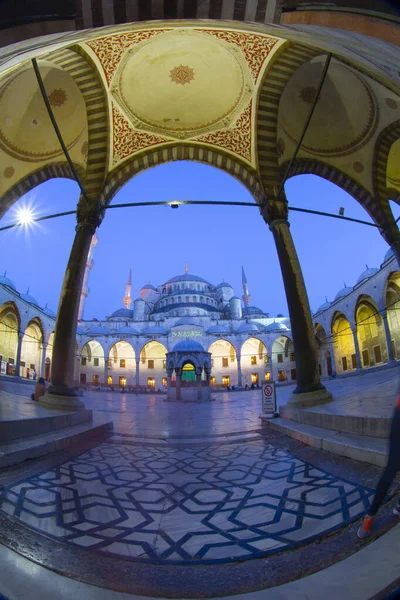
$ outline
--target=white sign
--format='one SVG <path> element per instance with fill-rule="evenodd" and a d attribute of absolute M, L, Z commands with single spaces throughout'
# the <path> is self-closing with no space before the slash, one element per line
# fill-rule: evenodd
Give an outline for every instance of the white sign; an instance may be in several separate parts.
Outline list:
<path fill-rule="evenodd" d="M 273 380 L 268 382 L 262 382 L 262 413 L 264 414 L 273 416 L 277 412 L 275 383 Z"/>

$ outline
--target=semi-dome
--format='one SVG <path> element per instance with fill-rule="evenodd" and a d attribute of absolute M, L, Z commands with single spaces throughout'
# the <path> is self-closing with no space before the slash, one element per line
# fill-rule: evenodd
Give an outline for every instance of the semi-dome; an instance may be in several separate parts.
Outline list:
<path fill-rule="evenodd" d="M 242 309 L 244 310 L 242 311 L 244 315 L 259 314 L 264 314 L 262 310 L 260 308 L 253 306 L 249 306 Z"/>
<path fill-rule="evenodd" d="M 390 258 L 394 256 L 394 253 L 392 248 L 389 248 L 385 254 L 384 258 L 384 262 L 385 262 L 390 259 Z"/>
<path fill-rule="evenodd" d="M 168 335 L 168 331 L 164 328 L 160 326 L 156 325 L 153 325 L 149 327 L 148 328 L 145 332 L 146 335 Z"/>
<path fill-rule="evenodd" d="M 352 287 L 348 287 L 345 285 L 336 295 L 334 301 L 335 301 L 346 296 L 352 292 L 353 290 L 353 288 Z"/>
<path fill-rule="evenodd" d="M 133 318 L 133 311 L 129 309 L 123 308 L 121 308 L 112 313 L 111 318 L 115 317 L 132 318 Z"/>
<path fill-rule="evenodd" d="M 259 329 L 255 323 L 249 322 L 247 323 L 243 323 L 237 328 L 236 333 L 248 333 L 257 332 L 260 330 Z"/>
<path fill-rule="evenodd" d="M 29 303 L 34 305 L 39 306 L 38 302 L 34 297 L 29 294 L 29 289 L 26 294 L 21 294 L 21 298 L 25 301 Z"/>
<path fill-rule="evenodd" d="M 4 274 L 3 276 L 0 276 L 0 284 L 3 285 L 7 286 L 12 289 L 16 291 L 16 288 L 13 282 Z"/>
<path fill-rule="evenodd" d="M 209 328 L 207 331 L 208 334 L 227 334 L 231 333 L 231 331 L 229 325 L 224 323 L 217 323 Z"/>
<path fill-rule="evenodd" d="M 269 332 L 274 331 L 289 331 L 288 327 L 282 323 L 276 322 L 275 321 L 267 326 L 266 326 L 265 330 Z"/>
<path fill-rule="evenodd" d="M 43 309 L 42 308 L 43 313 L 50 317 L 55 318 L 56 316 L 56 315 L 52 310 L 47 307 L 47 303 Z"/>
<path fill-rule="evenodd" d="M 226 287 L 229 288 L 233 289 L 233 288 L 230 284 L 226 282 L 223 282 L 219 284 L 215 287 L 218 289 Z"/>
<path fill-rule="evenodd" d="M 113 332 L 117 335 L 121 334 L 138 335 L 138 331 L 132 327 L 128 326 L 124 326 L 120 328 L 118 328 Z"/>
<path fill-rule="evenodd" d="M 107 335 L 110 333 L 108 329 L 101 325 L 94 325 L 90 327 L 85 331 L 86 336 L 87 335 Z"/>
<path fill-rule="evenodd" d="M 184 273 L 186 274 L 176 276 L 167 281 L 166 284 L 181 282 L 186 282 L 195 281 L 204 283 L 208 284 L 208 282 L 202 278 L 188 273 Z"/>
<path fill-rule="evenodd" d="M 178 342 L 178 343 L 173 349 L 173 351 L 188 352 L 195 351 L 199 352 L 199 351 L 203 352 L 205 351 L 203 347 L 200 343 L 193 340 L 185 340 Z"/>
<path fill-rule="evenodd" d="M 194 318 L 187 316 L 181 318 L 173 325 L 175 326 L 188 325 L 199 326 L 199 324 Z"/>
<path fill-rule="evenodd" d="M 368 279 L 377 273 L 380 270 L 377 268 L 369 268 L 366 264 L 366 269 L 362 272 L 357 281 L 356 285 L 359 284 L 365 280 Z"/>
<path fill-rule="evenodd" d="M 145 285 L 140 289 L 142 290 L 151 289 L 149 290 L 157 291 L 157 288 L 151 284 L 149 283 Z"/>
<path fill-rule="evenodd" d="M 331 303 L 325 298 L 326 301 L 320 306 L 314 314 L 316 314 L 320 312 L 328 309 L 331 305 Z"/>

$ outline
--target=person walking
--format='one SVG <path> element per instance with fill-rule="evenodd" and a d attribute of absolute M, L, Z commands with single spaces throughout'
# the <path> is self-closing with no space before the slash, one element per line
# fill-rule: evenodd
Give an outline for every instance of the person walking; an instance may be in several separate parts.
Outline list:
<path fill-rule="evenodd" d="M 371 533 L 371 527 L 377 513 L 385 498 L 391 484 L 400 468 L 400 388 L 399 388 L 394 412 L 390 427 L 389 442 L 389 450 L 387 464 L 378 482 L 373 501 L 367 515 L 365 517 L 362 526 L 360 526 L 357 533 L 359 539 L 363 539 L 369 537 Z M 397 504 L 393 511 L 393 514 L 400 517 L 400 497 Z"/>

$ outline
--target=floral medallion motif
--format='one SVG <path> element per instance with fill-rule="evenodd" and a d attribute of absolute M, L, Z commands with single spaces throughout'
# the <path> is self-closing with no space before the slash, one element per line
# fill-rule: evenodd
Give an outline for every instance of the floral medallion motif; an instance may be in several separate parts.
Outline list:
<path fill-rule="evenodd" d="M 194 70 L 187 66 L 181 65 L 174 68 L 170 71 L 170 75 L 171 81 L 177 84 L 185 85 L 185 84 L 189 83 L 193 80 L 195 75 Z"/>

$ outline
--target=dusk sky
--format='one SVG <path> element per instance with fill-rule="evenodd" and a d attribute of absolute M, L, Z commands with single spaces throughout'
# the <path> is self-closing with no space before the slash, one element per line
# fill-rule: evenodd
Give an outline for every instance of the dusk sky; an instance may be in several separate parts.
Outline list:
<path fill-rule="evenodd" d="M 84 319 L 103 318 L 122 306 L 128 270 L 132 266 L 132 297 L 137 298 L 141 287 L 148 282 L 157 285 L 184 271 L 185 263 L 189 264 L 189 273 L 197 275 L 216 285 L 223 280 L 233 285 L 236 294 L 241 296 L 241 265 L 245 270 L 253 303 L 275 317 L 278 313 L 287 314 L 287 306 L 279 264 L 272 235 L 256 208 L 198 206 L 181 206 L 176 210 L 160 207 L 109 210 L 98 232 L 99 241 L 94 254 L 95 265 L 89 280 L 90 294 L 86 302 Z M 331 301 L 344 284 L 352 287 L 367 263 L 369 267 L 379 267 L 388 248 L 376 228 L 313 215 L 291 212 L 289 216 L 292 232 L 303 270 L 312 310 L 316 310 L 327 298 Z M 19 292 L 26 293 L 27 287 L 42 307 L 46 304 L 56 312 L 63 277 L 74 235 L 75 217 L 70 216 L 47 221 L 33 226 L 28 230 L 20 228 L 2 232 L 2 254 L 0 268 L 14 283 Z M 231 176 L 214 168 L 190 162 L 174 162 L 148 170 L 130 181 L 115 197 L 112 204 L 145 201 L 198 200 L 253 201 L 249 192 Z M 366 212 L 353 198 L 334 185 L 318 177 L 305 175 L 293 178 L 286 183 L 286 193 L 290 205 L 336 213 L 344 206 L 345 215 L 370 221 Z M 30 205 L 37 216 L 74 209 L 78 198 L 78 185 L 72 181 L 59 179 L 47 182 L 20 199 L 1 221 L 1 226 L 14 221 L 17 207 Z"/>

